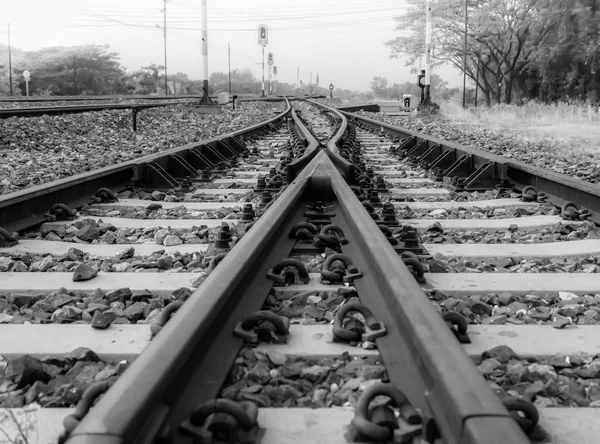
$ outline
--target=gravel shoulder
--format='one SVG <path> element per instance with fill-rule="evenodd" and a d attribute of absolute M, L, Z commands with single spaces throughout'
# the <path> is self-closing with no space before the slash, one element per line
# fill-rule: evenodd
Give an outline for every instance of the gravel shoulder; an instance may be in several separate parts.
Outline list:
<path fill-rule="evenodd" d="M 203 114 L 192 108 L 182 105 L 140 111 L 138 115 L 138 132 L 132 132 L 131 110 L 113 110 L 76 114 L 22 118 L 12 118 L 0 120 L 0 195 L 20 190 L 103 167 L 123 162 L 179 146 L 211 138 L 268 120 L 283 109 L 283 103 L 245 102 L 234 111 L 225 109 L 219 114 Z"/>
<path fill-rule="evenodd" d="M 385 114 L 359 111 L 357 115 L 416 131 L 435 137 L 510 158 L 593 183 L 600 182 L 600 152 L 594 148 L 600 144 L 600 132 L 597 124 L 581 125 L 570 125 L 567 130 L 563 131 L 552 126 L 528 126 L 518 125 L 504 126 L 500 124 L 484 123 L 453 119 L 442 115 L 424 116 L 389 116 Z"/>

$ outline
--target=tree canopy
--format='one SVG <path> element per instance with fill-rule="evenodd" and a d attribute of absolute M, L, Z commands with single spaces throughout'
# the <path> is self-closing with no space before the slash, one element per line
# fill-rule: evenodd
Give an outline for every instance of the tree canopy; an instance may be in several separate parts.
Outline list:
<path fill-rule="evenodd" d="M 600 0 L 431 0 L 433 15 L 432 57 L 435 64 L 448 63 L 462 70 L 464 63 L 466 75 L 475 82 L 487 103 L 510 103 L 515 99 L 538 99 L 544 101 L 572 98 L 597 102 L 600 97 L 600 25 Z M 410 13 L 394 19 L 400 36 L 386 43 L 391 47 L 392 57 L 407 56 L 407 65 L 414 65 L 424 52 L 425 9 L 422 0 L 408 0 Z M 466 58 L 465 64 L 465 5 L 467 9 Z"/>

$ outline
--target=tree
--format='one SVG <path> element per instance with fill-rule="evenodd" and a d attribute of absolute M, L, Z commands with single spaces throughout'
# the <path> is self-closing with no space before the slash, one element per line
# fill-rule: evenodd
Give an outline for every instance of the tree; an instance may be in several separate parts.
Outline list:
<path fill-rule="evenodd" d="M 434 19 L 432 57 L 434 66 L 444 63 L 453 65 L 466 73 L 477 85 L 487 104 L 513 101 L 515 93 L 520 97 L 536 96 L 552 100 L 570 91 L 583 99 L 597 98 L 600 79 L 596 74 L 600 67 L 600 41 L 598 31 L 597 0 L 431 0 Z M 424 52 L 425 11 L 422 0 L 407 0 L 410 6 L 408 14 L 395 18 L 396 28 L 400 33 L 399 37 L 386 43 L 391 47 L 392 57 L 407 56 L 407 65 L 413 65 Z M 465 1 L 467 1 L 468 17 L 466 63 L 464 46 L 465 42 L 464 16 Z"/>
<path fill-rule="evenodd" d="M 380 97 L 383 98 L 387 97 L 388 93 L 388 80 L 383 77 L 375 76 L 371 82 L 370 87 L 376 97 Z"/>
<path fill-rule="evenodd" d="M 21 74 L 25 68 L 31 72 L 30 91 L 40 93 L 46 90 L 58 95 L 85 94 L 117 94 L 126 92 L 126 74 L 118 61 L 118 53 L 108 52 L 108 45 L 83 45 L 72 47 L 51 47 L 38 50 L 25 52 L 16 65 L 15 72 Z M 20 86 L 24 90 L 24 81 L 21 81 Z"/>

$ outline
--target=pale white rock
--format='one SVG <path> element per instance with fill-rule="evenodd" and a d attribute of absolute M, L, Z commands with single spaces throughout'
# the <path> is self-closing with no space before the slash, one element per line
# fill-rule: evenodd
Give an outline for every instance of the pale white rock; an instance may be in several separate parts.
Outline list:
<path fill-rule="evenodd" d="M 154 238 L 157 244 L 163 244 L 164 241 L 167 236 L 169 236 L 169 230 L 165 229 L 160 229 L 155 233 Z"/>
<path fill-rule="evenodd" d="M 115 272 L 119 272 L 121 273 L 130 271 L 132 269 L 132 265 L 131 264 L 127 262 L 122 262 L 124 263 L 118 263 L 113 265 L 113 269 Z"/>
<path fill-rule="evenodd" d="M 559 291 L 559 298 L 564 301 L 567 301 L 580 298 L 579 297 L 579 296 L 573 293 L 567 292 Z"/>
<path fill-rule="evenodd" d="M 442 216 L 447 214 L 447 211 L 444 209 L 437 209 L 428 213 L 429 216 L 438 217 L 438 216 Z"/>
<path fill-rule="evenodd" d="M 169 235 L 164 238 L 164 239 L 162 243 L 163 245 L 168 246 L 173 246 L 182 244 L 183 242 L 180 238 L 174 235 Z"/>
<path fill-rule="evenodd" d="M 315 295 L 311 295 L 307 297 L 307 302 L 308 302 L 312 304 L 316 304 L 322 301 L 322 298 L 319 296 Z"/>

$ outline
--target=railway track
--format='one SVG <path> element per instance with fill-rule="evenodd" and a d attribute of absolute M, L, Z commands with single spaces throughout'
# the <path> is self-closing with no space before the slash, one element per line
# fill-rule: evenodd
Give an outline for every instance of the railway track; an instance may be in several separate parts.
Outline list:
<path fill-rule="evenodd" d="M 592 255 L 599 251 L 590 222 L 564 221 L 554 207 L 505 190 L 468 190 L 472 182 L 443 183 L 438 170 L 418 168 L 418 149 L 441 156 L 446 151 L 375 123 L 350 117 L 351 123 L 336 111 L 296 101 L 293 108 L 269 122 L 265 129 L 255 128 L 193 147 L 189 146 L 1 199 L 4 246 L 0 248 L 6 270 L 0 276 L 10 322 L 28 317 L 31 323 L 0 325 L 0 354 L 11 362 L 6 368 L 11 397 L 62 408 L 91 386 L 84 399 L 107 391 L 86 416 L 83 402 L 72 417 L 73 409 L 5 410 L 6 417 L 35 423 L 33 430 L 15 426 L 7 432 L 51 443 L 67 426 L 66 442 L 188 442 L 209 436 L 241 442 L 368 442 L 373 439 L 401 442 L 433 442 L 438 434 L 447 443 L 517 443 L 530 441 L 503 404 L 505 394 L 521 396 L 507 404 L 532 412 L 528 399 L 551 399 L 549 382 L 567 385 L 585 401 L 595 386 L 595 361 L 575 357 L 576 352 L 596 353 L 595 325 L 567 326 L 570 312 L 579 313 L 580 294 L 594 293 L 599 284 L 593 273 L 513 273 L 485 272 L 507 267 L 504 259 Z M 536 442 L 592 442 L 600 426 L 592 408 L 547 408 L 538 402 L 540 421 L 530 439 Z M 521 233 L 555 227 L 562 222 L 568 226 L 560 244 L 522 243 Z M 468 344 L 460 344 L 442 316 L 451 311 L 470 319 Z M 468 232 L 487 233 L 501 231 L 505 243 L 458 243 Z M 54 207 L 47 221 L 41 225 L 50 203 L 67 202 L 81 210 L 76 218 L 68 208 Z M 73 394 L 63 401 L 48 393 L 70 384 Z M 95 193 L 101 184 L 119 192 L 118 202 L 106 190 Z M 530 385 L 510 383 L 526 373 Z M 526 325 L 525 319 L 564 325 Z M 505 309 L 512 304 L 522 313 L 511 317 Z M 553 361 L 559 353 L 569 354 L 571 360 Z M 22 231 L 17 245 L 10 231 Z M 508 175 L 496 181 L 508 188 Z M 471 168 L 483 163 L 471 157 Z M 519 420 L 526 429 L 533 421 Z"/>

